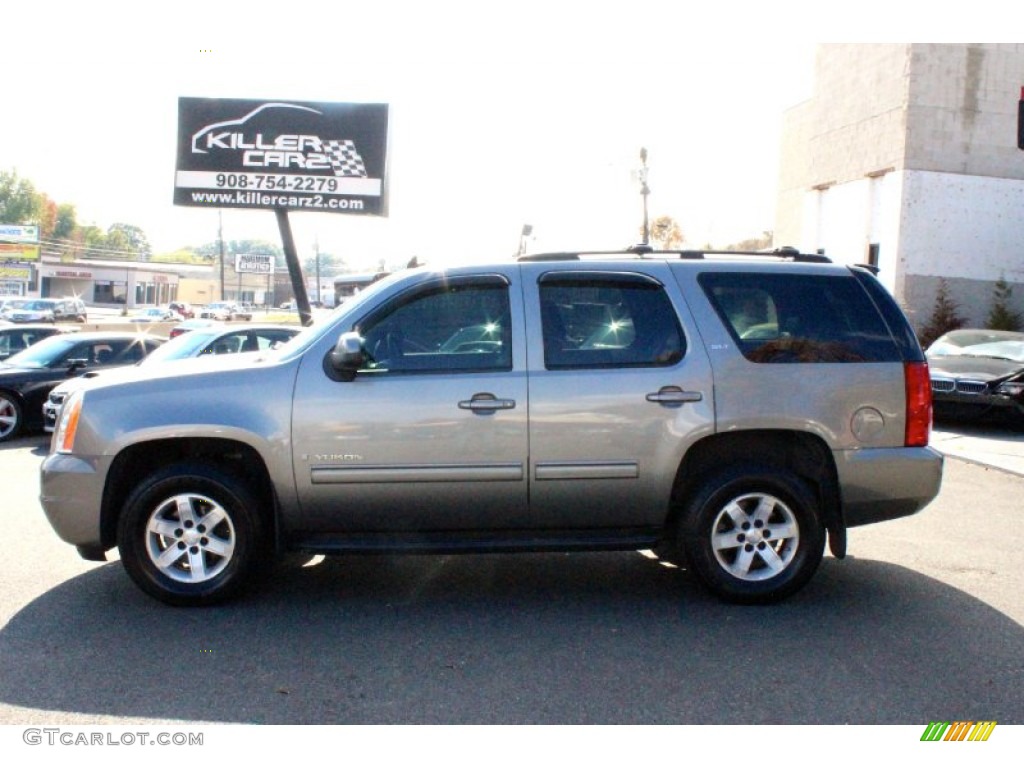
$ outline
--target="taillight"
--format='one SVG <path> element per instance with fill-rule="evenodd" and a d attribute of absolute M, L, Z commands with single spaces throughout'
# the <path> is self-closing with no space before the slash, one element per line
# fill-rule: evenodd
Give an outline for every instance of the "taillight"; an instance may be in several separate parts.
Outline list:
<path fill-rule="evenodd" d="M 905 447 L 920 447 L 928 444 L 932 420 L 932 397 L 929 372 L 927 362 L 909 362 L 904 364 L 905 372 L 906 410 Z"/>

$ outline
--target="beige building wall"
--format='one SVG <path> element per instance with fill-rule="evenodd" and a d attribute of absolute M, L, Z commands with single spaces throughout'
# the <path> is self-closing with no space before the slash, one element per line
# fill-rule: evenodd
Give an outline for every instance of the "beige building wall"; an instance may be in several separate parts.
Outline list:
<path fill-rule="evenodd" d="M 920 327 L 930 315 L 939 278 L 946 279 L 969 324 L 982 325 L 989 309 L 993 282 L 1003 276 L 1012 284 L 1017 308 L 1024 311 L 1024 181 L 1024 153 L 1016 148 L 1017 101 L 1024 81 L 1024 44 L 832 44 L 819 46 L 813 98 L 789 110 L 784 119 L 775 242 L 813 251 L 823 248 L 836 262 L 865 262 L 870 253 L 877 253 L 880 277 Z"/>

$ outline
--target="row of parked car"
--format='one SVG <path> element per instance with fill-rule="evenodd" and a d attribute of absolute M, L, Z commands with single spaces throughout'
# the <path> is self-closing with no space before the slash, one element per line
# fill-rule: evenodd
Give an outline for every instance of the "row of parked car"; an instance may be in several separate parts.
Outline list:
<path fill-rule="evenodd" d="M 66 297 L 61 299 L 47 298 L 32 299 L 12 298 L 0 300 L 0 320 L 17 323 L 28 323 L 87 322 L 87 307 L 80 298 Z M 128 318 L 129 322 L 156 322 L 189 320 L 196 317 L 221 321 L 252 321 L 254 306 L 244 302 L 222 301 L 215 302 L 198 309 L 184 301 L 175 301 L 163 307 L 151 307 L 139 311 Z"/>
<path fill-rule="evenodd" d="M 87 307 L 81 299 L 70 297 L 58 299 L 49 298 L 31 299 L 5 299 L 0 302 L 0 320 L 17 323 L 28 323 L 85 322 L 87 317 Z"/>
<path fill-rule="evenodd" d="M 86 377 L 94 377 L 114 368 L 133 365 L 151 365 L 200 356 L 264 352 L 288 340 L 300 331 L 300 327 L 268 324 L 224 325 L 212 320 L 184 322 L 171 331 L 170 341 L 144 332 L 118 331 L 85 332 L 52 324 L 17 324 L 0 327 L 0 443 L 28 432 L 52 429 L 64 398 Z"/>

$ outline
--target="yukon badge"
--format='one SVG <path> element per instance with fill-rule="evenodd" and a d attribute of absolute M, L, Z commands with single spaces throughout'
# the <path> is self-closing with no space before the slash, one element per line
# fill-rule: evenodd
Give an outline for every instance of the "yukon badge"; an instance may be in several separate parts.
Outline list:
<path fill-rule="evenodd" d="M 356 454 L 345 453 L 347 454 L 312 454 L 312 460 L 317 463 L 334 462 L 342 462 L 363 461 L 363 456 Z M 309 461 L 311 457 L 309 454 L 302 454 L 303 461 Z"/>

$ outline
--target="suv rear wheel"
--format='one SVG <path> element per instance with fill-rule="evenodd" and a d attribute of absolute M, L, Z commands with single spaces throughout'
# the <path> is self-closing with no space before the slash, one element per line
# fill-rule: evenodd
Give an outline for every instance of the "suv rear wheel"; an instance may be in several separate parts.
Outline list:
<path fill-rule="evenodd" d="M 254 575 L 268 555 L 259 505 L 242 483 L 233 477 L 205 466 L 183 464 L 169 467 L 146 477 L 133 491 L 123 507 L 118 530 L 118 546 L 122 562 L 130 577 L 149 595 L 171 605 L 201 605 L 219 602 L 236 594 Z"/>
<path fill-rule="evenodd" d="M 786 470 L 759 466 L 736 466 L 706 479 L 686 501 L 680 517 L 680 543 L 696 576 L 716 595 L 733 603 L 772 603 L 793 594 L 811 578 L 819 566 L 823 553 L 825 537 L 813 494 L 799 477 Z"/>

